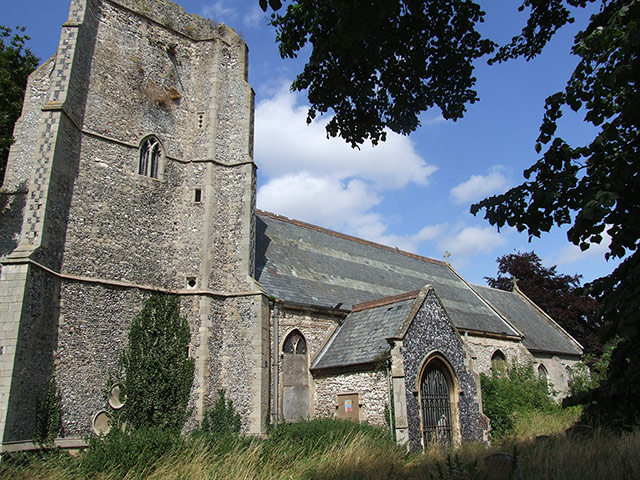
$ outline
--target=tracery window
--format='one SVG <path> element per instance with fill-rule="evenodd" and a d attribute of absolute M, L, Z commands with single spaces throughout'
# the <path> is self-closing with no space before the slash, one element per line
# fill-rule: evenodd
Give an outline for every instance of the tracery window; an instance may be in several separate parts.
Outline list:
<path fill-rule="evenodd" d="M 306 341 L 305 340 L 301 333 L 295 330 L 289 334 L 285 340 L 283 347 L 283 352 L 293 354 L 299 354 L 303 355 L 307 353 Z"/>
<path fill-rule="evenodd" d="M 141 175 L 148 176 L 152 178 L 158 178 L 159 172 L 159 168 L 162 157 L 162 148 L 158 139 L 154 136 L 147 136 L 142 142 L 140 146 L 139 159 L 139 166 L 138 173 Z"/>

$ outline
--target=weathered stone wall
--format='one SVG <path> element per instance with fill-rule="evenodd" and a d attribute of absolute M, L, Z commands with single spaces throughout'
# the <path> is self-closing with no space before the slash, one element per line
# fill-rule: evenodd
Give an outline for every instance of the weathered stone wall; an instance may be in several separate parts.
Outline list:
<path fill-rule="evenodd" d="M 54 349 L 57 342 L 59 282 L 57 278 L 40 269 L 23 265 L 16 266 L 10 265 L 3 274 L 3 281 L 9 285 L 20 282 L 24 287 L 20 291 L 23 300 L 14 299 L 13 306 L 20 309 L 14 312 L 21 321 L 2 321 L 3 339 L 1 362 L 1 369 L 11 368 L 10 388 L 6 388 L 3 380 L 2 394 L 3 400 L 8 402 L 6 413 L 6 425 L 3 425 L 4 441 L 18 441 L 30 439 L 33 432 L 37 398 L 43 399 L 50 376 Z M 15 339 L 14 348 L 10 342 L 11 338 Z M 22 275 L 16 271 L 23 270 Z"/>
<path fill-rule="evenodd" d="M 283 308 L 279 313 L 279 335 L 278 344 L 281 348 L 286 337 L 295 329 L 299 330 L 305 338 L 307 344 L 309 360 L 310 365 L 337 327 L 341 319 L 332 315 L 308 311 Z"/>
<path fill-rule="evenodd" d="M 38 133 L 42 114 L 41 110 L 45 103 L 50 85 L 52 70 L 55 65 L 56 59 L 55 55 L 47 60 L 31 74 L 27 83 L 21 115 L 14 127 L 14 135 L 15 141 L 11 148 L 4 180 L 0 192 L 26 191 L 26 184 L 30 178 L 32 167 L 32 159 L 38 139 Z"/>
<path fill-rule="evenodd" d="M 549 375 L 548 379 L 550 386 L 553 390 L 557 399 L 563 398 L 569 394 L 569 386 L 570 376 L 566 367 L 573 369 L 580 359 L 576 356 L 546 354 L 542 353 L 531 353 L 521 342 L 469 335 L 463 337 L 473 356 L 474 369 L 479 373 L 491 374 L 491 356 L 499 349 L 506 357 L 507 365 L 511 365 L 514 361 L 521 364 L 532 364 L 536 375 L 539 365 L 544 365 Z"/>
<path fill-rule="evenodd" d="M 281 364 L 282 358 L 281 354 L 283 344 L 286 338 L 292 331 L 297 330 L 304 336 L 307 346 L 307 352 L 308 366 L 310 366 L 339 324 L 340 318 L 332 315 L 310 310 L 304 310 L 278 307 L 279 337 L 276 342 L 278 351 L 277 360 Z M 309 387 L 309 415 L 312 417 L 316 415 L 315 409 L 317 405 L 314 399 L 315 381 L 309 371 L 307 380 Z M 282 410 L 282 371 L 280 367 L 278 385 L 279 393 L 278 408 L 281 416 Z M 270 326 L 271 328 L 269 338 L 274 339 L 273 320 Z M 275 375 L 272 358 L 271 365 L 272 369 L 271 376 Z M 273 387 L 270 394 L 273 398 Z M 275 402 L 272 397 L 269 402 Z M 271 348 L 273 348 L 273 341 L 271 341 Z"/>
<path fill-rule="evenodd" d="M 372 370 L 363 372 L 341 373 L 329 375 L 319 374 L 314 375 L 314 392 L 313 399 L 316 417 L 335 417 L 338 404 L 337 399 L 338 394 L 358 393 L 360 406 L 360 421 L 383 426 L 387 424 L 385 407 L 389 406 L 389 392 L 387 380 L 387 372 L 383 370 Z"/>
<path fill-rule="evenodd" d="M 472 354 L 474 368 L 477 373 L 491 374 L 491 356 L 499 349 L 505 356 L 507 365 L 511 365 L 514 361 L 521 364 L 533 362 L 533 357 L 520 341 L 468 335 L 463 337 L 464 341 L 468 346 Z"/>
<path fill-rule="evenodd" d="M 574 356 L 558 355 L 535 353 L 533 360 L 533 367 L 536 374 L 538 373 L 538 368 L 542 363 L 548 372 L 548 383 L 555 395 L 556 399 L 560 400 L 565 397 L 570 393 L 569 387 L 569 383 L 572 378 L 567 370 L 568 366 L 575 374 L 575 365 L 581 360 Z"/>
<path fill-rule="evenodd" d="M 251 217 L 251 199 L 245 200 L 245 192 L 250 189 L 255 173 L 251 165 L 221 167 L 215 164 L 251 163 L 247 145 L 250 126 L 247 121 L 251 92 L 244 78 L 245 45 L 238 38 L 231 44 L 222 40 L 210 25 L 208 40 L 198 42 L 173 30 L 174 25 L 191 25 L 184 13 L 172 18 L 181 8 L 168 7 L 162 20 L 170 27 L 146 19 L 147 12 L 160 12 L 154 2 L 123 2 L 140 10 L 138 15 L 114 2 L 104 0 L 100 5 L 100 21 L 92 60 L 79 170 L 75 184 L 64 254 L 64 272 L 72 274 L 129 281 L 138 284 L 185 288 L 186 277 L 211 277 L 198 279 L 198 287 L 225 289 L 247 286 L 247 261 L 239 255 L 249 256 L 238 245 L 253 241 L 239 234 Z M 138 175 L 139 143 L 151 133 L 161 141 L 165 154 L 158 179 Z M 209 273 L 201 271 L 202 259 L 216 259 L 208 264 Z M 194 202 L 196 187 L 202 190 L 201 202 Z M 224 28 L 227 40 L 233 40 Z"/>
<path fill-rule="evenodd" d="M 56 371 L 57 381 L 62 394 L 62 407 L 63 437 L 81 437 L 90 434 L 92 417 L 95 413 L 105 408 L 105 393 L 109 387 L 108 383 L 109 375 L 116 373 L 116 364 L 121 353 L 126 347 L 131 320 L 140 312 L 143 302 L 150 295 L 135 289 L 113 287 L 66 281 L 61 287 L 60 330 L 56 352 Z"/>
<path fill-rule="evenodd" d="M 246 430 L 257 433 L 263 430 L 268 398 L 268 330 L 265 302 L 251 277 L 254 250 L 255 166 L 252 161 L 253 93 L 247 82 L 247 50 L 243 41 L 227 26 L 214 27 L 209 20 L 189 15 L 168 0 L 71 0 L 69 20 L 63 28 L 57 55 L 32 75 L 19 140 L 13 150 L 9 176 L 12 189 L 30 189 L 26 202 L 19 195 L 1 204 L 17 225 L 0 239 L 2 254 L 15 249 L 9 279 L 0 286 L 0 314 L 10 327 L 1 345 L 13 355 L 3 364 L 1 428 L 5 420 L 13 438 L 28 439 L 30 407 L 21 408 L 20 389 L 8 390 L 15 355 L 16 368 L 26 368 L 23 377 L 33 391 L 40 391 L 48 379 L 53 353 L 63 399 L 63 436 L 74 437 L 89 434 L 92 415 L 104 406 L 103 395 L 109 373 L 125 345 L 130 322 L 153 289 L 171 289 L 181 295 L 181 305 L 192 331 L 191 353 L 196 357 L 196 380 L 192 391 L 193 427 L 220 388 L 224 388 L 243 416 Z M 150 133 L 158 137 L 164 151 L 157 179 L 138 175 L 139 145 Z M 29 280 L 25 262 L 34 261 L 44 264 L 61 287 L 46 289 Z M 28 360 L 33 349 L 20 346 L 35 345 L 43 361 Z M 18 226 L 23 209 L 26 213 L 17 250 Z M 36 317 L 42 326 L 27 328 Z M 201 192 L 200 202 L 195 199 L 196 188 Z"/>
<path fill-rule="evenodd" d="M 476 401 L 477 391 L 476 380 L 471 370 L 467 367 L 463 343 L 462 339 L 446 315 L 434 292 L 430 291 L 403 338 L 402 352 L 404 367 L 406 398 L 406 407 L 409 435 L 409 442 L 411 450 L 418 450 L 422 448 L 419 399 L 418 395 L 420 370 L 424 360 L 433 352 L 438 352 L 446 358 L 454 371 L 460 392 L 459 398 L 452 400 L 458 405 L 460 433 L 462 440 L 478 441 L 482 439 L 482 433 L 480 407 Z"/>
<path fill-rule="evenodd" d="M 2 388 L 10 387 L 0 401 L 2 441 L 16 441 L 29 439 L 33 431 L 34 395 L 43 393 L 49 377 L 52 354 L 56 341 L 55 328 L 58 322 L 59 297 L 57 271 L 60 265 L 74 177 L 77 173 L 80 132 L 78 126 L 82 121 L 88 73 L 87 57 L 92 55 L 95 30 L 95 1 L 72 0 L 68 21 L 63 27 L 58 51 L 49 79 L 45 79 L 46 69 L 37 70 L 33 75 L 26 109 L 20 129 L 24 130 L 25 139 L 19 141 L 12 155 L 8 184 L 15 183 L 14 187 L 21 188 L 28 184 L 19 242 L 7 259 L 2 259 L 5 266 L 0 284 L 0 313 L 3 325 L 0 344 L 9 353 L 2 361 Z M 43 264 L 48 268 L 28 265 L 33 261 Z"/>
<path fill-rule="evenodd" d="M 266 396 L 268 392 L 268 359 L 269 361 L 267 318 L 262 311 L 262 303 L 265 299 L 259 296 L 233 298 L 213 302 L 209 320 L 212 322 L 211 334 L 208 338 L 208 355 L 204 377 L 204 387 L 207 393 L 204 400 L 204 408 L 211 408 L 218 397 L 218 389 L 225 390 L 227 398 L 231 399 L 236 410 L 241 414 L 245 431 L 256 434 L 262 432 L 265 426 L 265 419 L 268 414 L 268 404 Z"/>
<path fill-rule="evenodd" d="M 55 64 L 55 55 L 46 61 L 31 75 L 27 84 L 21 117 L 17 121 L 14 128 L 14 136 L 16 140 L 11 148 L 4 180 L 0 189 L 0 248 L 0 258 L 9 254 L 18 246 L 23 219 L 32 167 L 32 161 L 38 138 L 39 123 L 49 87 L 52 69 Z M 0 273 L 3 268 L 0 263 Z"/>

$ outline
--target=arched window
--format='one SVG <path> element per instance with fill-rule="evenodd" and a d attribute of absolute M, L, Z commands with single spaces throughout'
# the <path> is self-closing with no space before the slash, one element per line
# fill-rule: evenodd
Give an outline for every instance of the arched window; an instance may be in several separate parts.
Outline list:
<path fill-rule="evenodd" d="M 541 380 L 548 381 L 548 372 L 546 368 L 543 364 L 540 364 L 538 367 L 538 379 Z"/>
<path fill-rule="evenodd" d="M 507 369 L 507 365 L 506 358 L 503 352 L 497 349 L 493 354 L 491 358 L 491 364 L 492 372 L 498 375 L 502 375 L 506 373 Z"/>
<path fill-rule="evenodd" d="M 158 139 L 154 136 L 147 136 L 142 142 L 140 146 L 139 157 L 139 166 L 138 173 L 141 175 L 148 176 L 152 178 L 158 178 L 160 163 L 162 159 L 162 148 Z"/>
<path fill-rule="evenodd" d="M 566 366 L 565 369 L 565 374 L 567 381 L 567 385 L 569 385 L 573 382 L 574 378 L 573 372 L 570 366 Z"/>
<path fill-rule="evenodd" d="M 285 340 L 283 347 L 283 352 L 291 354 L 298 354 L 302 355 L 307 353 L 306 341 L 300 332 L 295 330 L 289 334 Z"/>

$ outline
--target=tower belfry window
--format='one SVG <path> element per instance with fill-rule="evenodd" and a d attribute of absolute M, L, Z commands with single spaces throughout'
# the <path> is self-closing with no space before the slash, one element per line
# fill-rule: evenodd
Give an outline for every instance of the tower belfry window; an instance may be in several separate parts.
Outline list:
<path fill-rule="evenodd" d="M 162 157 L 162 148 L 158 139 L 152 135 L 143 140 L 140 147 L 139 164 L 138 174 L 153 178 L 158 178 L 160 162 Z"/>

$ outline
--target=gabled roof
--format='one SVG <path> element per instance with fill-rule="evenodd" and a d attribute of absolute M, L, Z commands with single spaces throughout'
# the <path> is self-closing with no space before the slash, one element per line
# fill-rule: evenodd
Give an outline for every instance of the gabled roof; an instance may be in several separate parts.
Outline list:
<path fill-rule="evenodd" d="M 351 309 L 352 305 L 421 289 L 428 283 L 435 289 L 454 325 L 459 329 L 519 337 L 519 333 L 501 317 L 464 281 L 444 262 L 430 259 L 328 230 L 312 225 L 264 212 L 258 212 L 256 220 L 256 250 L 255 271 L 256 279 L 268 294 L 284 301 L 319 306 Z"/>
<path fill-rule="evenodd" d="M 406 295 L 393 297 L 356 306 L 337 329 L 315 360 L 311 367 L 312 370 L 324 369 L 367 364 L 373 364 L 383 359 L 389 351 L 389 344 L 386 339 L 394 336 L 403 325 L 411 312 L 419 292 L 412 292 Z"/>
<path fill-rule="evenodd" d="M 557 353 L 573 355 L 582 355 L 582 348 L 574 339 L 521 292 L 518 290 L 511 292 L 483 286 L 473 285 L 475 290 L 516 328 L 524 335 L 523 343 L 528 350 L 536 352 Z"/>

